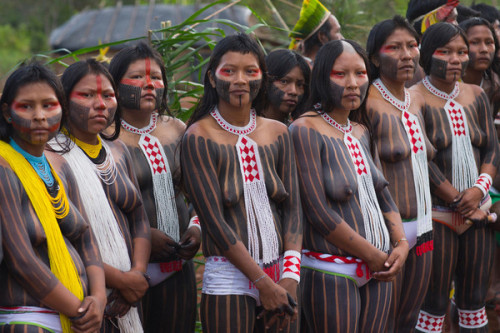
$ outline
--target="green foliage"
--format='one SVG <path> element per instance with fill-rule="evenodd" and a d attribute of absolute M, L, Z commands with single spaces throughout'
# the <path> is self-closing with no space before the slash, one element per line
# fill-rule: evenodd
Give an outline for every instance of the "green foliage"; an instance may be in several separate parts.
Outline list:
<path fill-rule="evenodd" d="M 18 28 L 14 28 L 9 25 L 0 25 L 0 73 L 6 73 L 16 65 L 31 54 L 30 45 L 32 40 L 29 31 L 25 26 L 21 26 Z"/>

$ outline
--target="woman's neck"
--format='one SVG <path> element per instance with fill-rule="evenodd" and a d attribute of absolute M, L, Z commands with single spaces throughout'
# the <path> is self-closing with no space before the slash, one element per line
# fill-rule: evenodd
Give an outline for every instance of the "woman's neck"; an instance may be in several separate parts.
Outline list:
<path fill-rule="evenodd" d="M 82 131 L 75 127 L 70 124 L 69 125 L 68 127 L 70 135 L 75 137 L 79 140 L 86 143 L 91 145 L 95 145 L 99 144 L 98 135 L 98 134 L 91 133 Z"/>
<path fill-rule="evenodd" d="M 429 78 L 430 83 L 436 88 L 441 91 L 447 94 L 450 94 L 454 89 L 457 81 L 448 82 L 444 80 L 435 78 L 432 74 Z"/>
<path fill-rule="evenodd" d="M 289 114 L 282 112 L 278 109 L 277 109 L 272 106 L 268 106 L 263 112 L 262 115 L 266 118 L 272 119 L 285 123 Z"/>
<path fill-rule="evenodd" d="M 122 109 L 122 113 L 121 118 L 129 124 L 139 129 L 148 126 L 150 122 L 152 113 L 156 110 L 147 111 L 141 110 L 134 110 L 123 108 Z"/>
<path fill-rule="evenodd" d="M 236 107 L 226 102 L 220 100 L 217 106 L 220 114 L 226 121 L 232 125 L 239 127 L 243 127 L 247 125 L 250 119 L 250 114 L 251 104 L 242 105 L 241 107 Z"/>
<path fill-rule="evenodd" d="M 393 80 L 391 80 L 381 75 L 380 79 L 384 85 L 394 97 L 401 101 L 404 101 L 405 97 L 405 82 L 401 82 Z"/>
<path fill-rule="evenodd" d="M 336 122 L 342 126 L 346 126 L 348 123 L 349 113 L 350 115 L 351 110 L 340 109 L 334 108 L 334 109 L 327 113 L 330 117 L 334 119 Z"/>
<path fill-rule="evenodd" d="M 482 79 L 483 81 L 484 73 L 486 71 L 478 71 L 468 67 L 466 73 L 463 77 L 463 81 L 466 83 L 478 85 L 478 86 L 481 85 Z"/>
<path fill-rule="evenodd" d="M 29 143 L 14 135 L 12 137 L 13 141 L 26 152 L 31 155 L 33 156 L 40 157 L 42 156 L 45 148 L 46 143 L 34 144 Z"/>

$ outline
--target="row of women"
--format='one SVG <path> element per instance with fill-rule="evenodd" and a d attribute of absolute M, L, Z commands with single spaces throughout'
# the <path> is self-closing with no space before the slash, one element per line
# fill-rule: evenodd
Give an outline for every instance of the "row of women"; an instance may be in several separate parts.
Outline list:
<path fill-rule="evenodd" d="M 465 71 L 487 73 L 499 44 L 488 22 L 476 18 L 462 28 L 442 22 L 428 28 L 421 41 L 406 20 L 398 17 L 377 24 L 370 33 L 366 52 L 355 42 L 348 40 L 328 42 L 318 52 L 312 70 L 301 56 L 289 50 L 274 51 L 265 58 L 259 43 L 246 34 L 231 35 L 216 43 L 204 79 L 204 94 L 187 125 L 167 114 L 165 67 L 159 54 L 144 43 L 124 49 L 114 56 L 108 69 L 94 60 L 77 62 L 65 70 L 61 81 L 43 66 L 33 64 L 19 68 L 7 80 L 1 99 L 0 138 L 0 214 L 3 254 L 0 275 L 0 332 L 193 332 L 196 309 L 196 289 L 192 259 L 201 242 L 206 260 L 200 314 L 204 332 L 245 332 L 286 330 L 290 332 L 440 332 L 448 305 L 451 282 L 455 281 L 455 301 L 461 331 L 488 332 L 484 303 L 493 260 L 494 242 L 488 194 L 500 155 L 489 100 L 482 87 L 461 81 Z M 427 76 L 408 91 L 404 84 L 412 79 L 419 63 Z M 288 123 L 290 112 L 294 121 L 288 127 L 270 116 Z"/>

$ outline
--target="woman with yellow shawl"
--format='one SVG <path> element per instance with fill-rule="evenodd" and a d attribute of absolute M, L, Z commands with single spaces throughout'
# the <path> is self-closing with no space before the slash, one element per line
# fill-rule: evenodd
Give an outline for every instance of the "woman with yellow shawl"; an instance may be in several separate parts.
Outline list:
<path fill-rule="evenodd" d="M 48 161 L 44 152 L 45 145 L 57 132 L 63 116 L 64 96 L 61 84 L 55 75 L 41 65 L 33 64 L 18 69 L 7 80 L 0 102 L 2 113 L 0 125 L 0 221 L 3 235 L 4 259 L 0 268 L 0 332 L 95 332 L 101 325 L 106 300 L 102 262 L 93 233 L 78 209 L 80 203 L 73 176 L 64 160 L 58 156 L 51 156 L 52 166 Z"/>

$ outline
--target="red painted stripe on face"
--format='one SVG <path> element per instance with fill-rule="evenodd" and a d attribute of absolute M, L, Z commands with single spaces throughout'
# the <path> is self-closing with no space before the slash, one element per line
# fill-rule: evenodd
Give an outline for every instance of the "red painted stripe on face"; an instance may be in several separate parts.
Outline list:
<path fill-rule="evenodd" d="M 31 132 L 31 128 L 22 126 L 14 122 L 12 122 L 12 127 L 18 131 L 18 132 L 25 133 L 29 133 Z"/>
<path fill-rule="evenodd" d="M 151 62 L 150 58 L 146 58 L 145 61 L 145 68 L 146 84 L 148 85 L 152 85 L 151 76 Z"/>
<path fill-rule="evenodd" d="M 70 99 L 74 99 L 73 98 L 82 100 L 86 100 L 86 99 L 85 95 L 89 94 L 86 92 L 76 91 L 72 91 L 70 95 Z"/>
<path fill-rule="evenodd" d="M 100 106 L 105 106 L 102 96 L 102 78 L 100 75 L 96 75 L 96 83 L 97 89 L 96 93 L 99 101 Z"/>
<path fill-rule="evenodd" d="M 57 102 L 47 103 L 50 105 L 47 109 L 47 110 L 52 111 L 57 109 L 60 108 L 60 105 L 58 101 Z"/>
<path fill-rule="evenodd" d="M 250 76 L 255 77 L 259 76 L 261 72 L 260 69 L 255 69 L 254 71 L 253 69 L 251 73 L 249 73 Z"/>
<path fill-rule="evenodd" d="M 337 77 L 343 77 L 344 72 L 340 71 L 332 70 L 330 74 L 330 76 Z"/>
<path fill-rule="evenodd" d="M 446 53 L 446 52 L 441 50 L 437 50 L 432 54 L 435 55 L 445 55 Z"/>
<path fill-rule="evenodd" d="M 389 53 L 394 51 L 393 49 L 394 45 L 385 45 L 380 49 L 380 53 Z"/>
<path fill-rule="evenodd" d="M 22 111 L 20 112 L 24 111 L 24 106 L 30 105 L 26 103 L 18 102 L 14 101 L 12 104 L 12 109 L 16 110 L 17 111 Z"/>
<path fill-rule="evenodd" d="M 60 122 L 57 123 L 52 126 L 48 127 L 48 131 L 50 132 L 54 132 L 58 130 L 60 125 Z"/>

